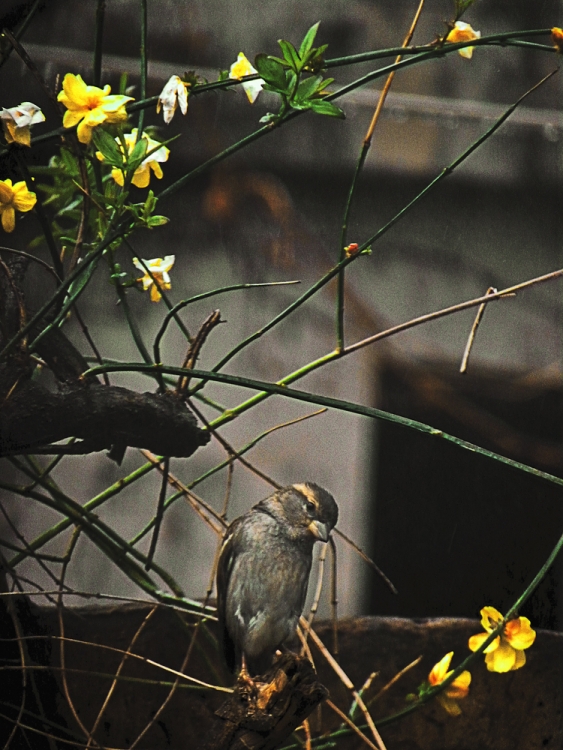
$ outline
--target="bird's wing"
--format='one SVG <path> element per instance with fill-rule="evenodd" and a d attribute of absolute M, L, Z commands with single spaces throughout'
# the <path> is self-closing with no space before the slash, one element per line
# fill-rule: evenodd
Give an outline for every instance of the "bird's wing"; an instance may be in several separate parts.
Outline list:
<path fill-rule="evenodd" d="M 228 528 L 225 534 L 222 545 L 218 562 L 217 573 L 217 612 L 219 624 L 220 640 L 224 657 L 227 665 L 231 672 L 234 672 L 236 665 L 236 654 L 234 642 L 230 636 L 226 624 L 226 614 L 225 609 L 227 592 L 230 578 L 233 566 L 233 537 L 240 524 L 241 520 L 240 518 L 234 521 Z"/>

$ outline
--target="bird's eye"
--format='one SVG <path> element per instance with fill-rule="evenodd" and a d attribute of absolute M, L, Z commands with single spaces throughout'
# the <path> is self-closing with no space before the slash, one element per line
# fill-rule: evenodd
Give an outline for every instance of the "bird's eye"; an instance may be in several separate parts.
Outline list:
<path fill-rule="evenodd" d="M 309 500 L 306 503 L 307 511 L 312 514 L 313 513 L 316 511 L 316 507 L 315 503 Z"/>

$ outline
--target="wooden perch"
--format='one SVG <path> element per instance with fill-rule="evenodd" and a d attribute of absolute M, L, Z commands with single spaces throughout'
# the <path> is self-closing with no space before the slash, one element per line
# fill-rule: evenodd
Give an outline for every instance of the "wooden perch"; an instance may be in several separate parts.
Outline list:
<path fill-rule="evenodd" d="M 122 456 L 127 446 L 145 448 L 158 455 L 186 458 L 209 441 L 210 435 L 198 427 L 196 418 L 180 397 L 170 392 L 162 394 L 140 393 L 122 387 L 102 385 L 95 377 L 82 378 L 82 373 L 88 369 L 88 363 L 59 327 L 52 327 L 37 343 L 35 350 L 57 380 L 57 389 L 47 388 L 40 380 L 30 379 L 36 367 L 27 349 L 27 342 L 23 339 L 13 355 L 0 365 L 0 456 L 25 452 L 46 453 L 86 453 L 109 448 L 112 456 Z M 6 344 L 24 324 L 26 316 L 21 289 L 25 268 L 20 257 L 0 265 L 0 344 Z M 79 440 L 70 446 L 53 446 L 57 441 L 73 437 Z M 30 331 L 32 340 L 42 332 L 46 322 Z"/>
<path fill-rule="evenodd" d="M 234 692 L 229 698 L 215 713 L 215 723 L 211 728 L 203 746 L 204 750 L 272 750 L 281 744 L 311 713 L 317 705 L 328 697 L 328 691 L 317 679 L 316 673 L 308 660 L 291 653 L 285 653 L 255 687 L 240 678 Z"/>

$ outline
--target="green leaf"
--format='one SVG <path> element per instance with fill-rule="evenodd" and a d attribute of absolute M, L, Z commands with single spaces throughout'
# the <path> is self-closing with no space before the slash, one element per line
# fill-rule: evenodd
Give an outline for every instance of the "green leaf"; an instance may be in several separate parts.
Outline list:
<path fill-rule="evenodd" d="M 324 90 L 327 86 L 334 82 L 335 78 L 328 78 L 324 80 L 323 80 L 321 84 L 318 86 L 317 90 L 317 94 L 318 94 Z"/>
<path fill-rule="evenodd" d="M 169 218 L 161 215 L 156 215 L 151 217 L 147 220 L 147 224 L 150 228 L 163 225 L 169 223 Z"/>
<path fill-rule="evenodd" d="M 149 193 L 143 206 L 143 215 L 145 218 L 150 216 L 154 210 L 156 206 L 157 200 L 152 189 L 149 189 Z"/>
<path fill-rule="evenodd" d="M 260 53 L 255 57 L 254 66 L 262 78 L 276 90 L 285 93 L 287 90 L 287 80 L 285 71 L 282 65 L 277 61 L 263 53 Z"/>
<path fill-rule="evenodd" d="M 302 64 L 300 57 L 295 48 L 291 42 L 280 39 L 278 43 L 281 49 L 285 60 L 294 71 L 298 73 L 301 69 Z"/>
<path fill-rule="evenodd" d="M 318 92 L 322 80 L 322 76 L 318 76 L 316 77 L 310 77 L 305 79 L 300 82 L 294 97 L 298 102 L 303 102 L 309 99 Z"/>
<path fill-rule="evenodd" d="M 328 101 L 320 99 L 315 100 L 309 100 L 308 107 L 318 114 L 334 117 L 341 119 L 345 119 L 345 113 L 340 108 Z"/>
<path fill-rule="evenodd" d="M 148 143 L 147 139 L 141 137 L 137 142 L 128 158 L 127 163 L 129 173 L 134 173 L 136 169 L 140 166 L 146 155 L 147 151 Z"/>
<path fill-rule="evenodd" d="M 79 172 L 77 161 L 66 148 L 61 148 L 60 153 L 61 160 L 67 173 L 76 176 Z"/>
<path fill-rule="evenodd" d="M 107 132 L 100 128 L 95 128 L 92 132 L 95 146 L 101 153 L 108 164 L 114 167 L 122 168 L 124 163 L 123 155 L 115 141 Z"/>
<path fill-rule="evenodd" d="M 309 28 L 301 44 L 299 51 L 299 55 L 302 60 L 306 59 L 313 46 L 320 23 L 318 22 Z"/>

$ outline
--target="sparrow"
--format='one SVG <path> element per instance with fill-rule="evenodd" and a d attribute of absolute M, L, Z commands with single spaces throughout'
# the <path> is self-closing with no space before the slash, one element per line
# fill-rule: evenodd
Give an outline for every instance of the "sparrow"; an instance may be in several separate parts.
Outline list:
<path fill-rule="evenodd" d="M 338 519 L 338 507 L 331 494 L 314 483 L 307 482 L 292 485 L 281 489 L 257 504 L 247 513 L 234 520 L 226 530 L 217 567 L 217 605 L 221 644 L 225 661 L 231 672 L 236 671 L 249 676 L 262 675 L 271 665 L 275 654 L 294 633 L 305 602 L 315 541 L 327 542 L 330 534 Z"/>

